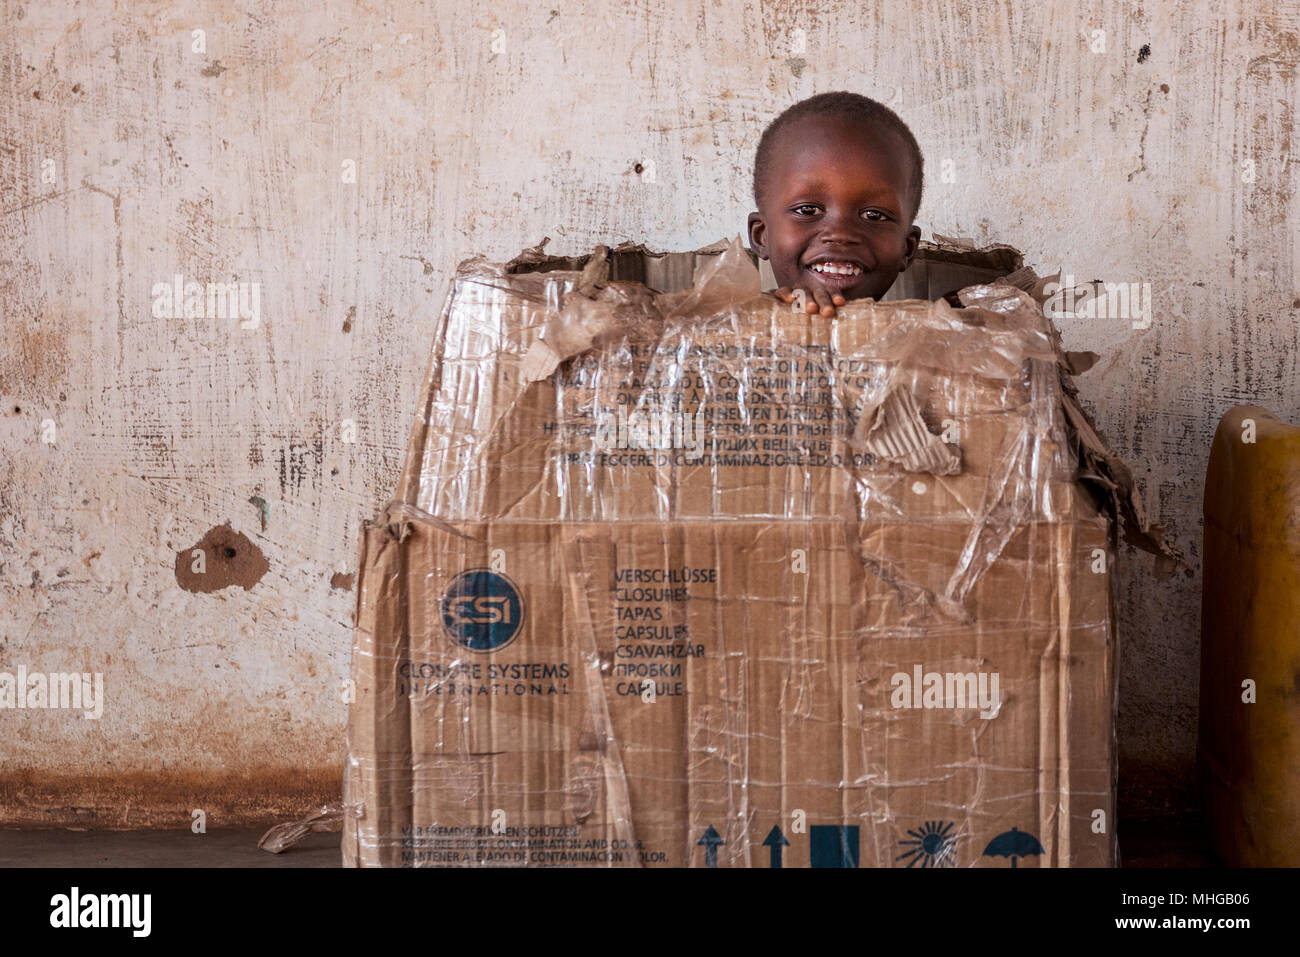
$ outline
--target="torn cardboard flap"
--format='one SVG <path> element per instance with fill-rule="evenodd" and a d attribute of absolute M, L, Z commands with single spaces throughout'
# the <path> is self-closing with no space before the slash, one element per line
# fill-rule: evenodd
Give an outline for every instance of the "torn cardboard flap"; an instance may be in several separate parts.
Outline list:
<path fill-rule="evenodd" d="M 587 351 L 606 339 L 626 331 L 635 324 L 657 322 L 659 318 L 648 290 L 638 284 L 625 283 L 593 285 L 585 291 L 581 277 L 574 289 L 565 295 L 560 309 L 547 320 L 525 354 L 521 367 L 521 376 L 524 382 L 533 382 L 548 378 L 563 360 Z"/>
<path fill-rule="evenodd" d="M 608 285 L 610 253 L 601 245 L 585 267 L 574 289 L 563 297 L 563 303 L 554 319 L 550 319 L 524 358 L 524 380 L 537 381 L 549 377 L 561 361 L 586 351 L 602 338 L 626 330 L 633 322 L 647 322 L 669 316 L 679 321 L 702 320 L 761 294 L 758 272 L 737 238 L 703 263 L 689 288 L 677 293 L 654 294 L 641 284 Z"/>
<path fill-rule="evenodd" d="M 1053 279 L 1039 280 L 1033 270 L 1026 267 L 1015 273 L 1017 293 L 1009 292 L 1003 284 L 975 286 L 961 291 L 961 301 L 965 304 L 1017 317 L 1022 322 L 1040 327 L 1050 344 L 1058 369 L 1061 405 L 1068 421 L 1070 437 L 1079 458 L 1080 477 L 1094 485 L 1120 520 L 1128 543 L 1155 556 L 1155 570 L 1159 578 L 1166 578 L 1180 568 L 1191 570 L 1182 550 L 1165 539 L 1162 527 L 1149 523 L 1132 470 L 1104 439 L 1083 407 L 1071 377 L 1087 371 L 1100 358 L 1095 352 L 1067 352 L 1062 347 L 1060 333 L 1042 311 L 1042 286 Z"/>
<path fill-rule="evenodd" d="M 451 283 L 395 502 L 362 532 L 347 771 L 346 863 L 401 866 L 773 866 L 778 850 L 784 866 L 1107 866 L 1115 861 L 1114 835 L 1092 831 L 1094 810 L 1114 811 L 1114 626 L 1110 568 L 1116 540 L 1106 496 L 1128 497 L 1119 466 L 1095 452 L 1094 431 L 1073 400 L 1066 359 L 1032 295 L 991 281 L 1022 267 L 1018 254 L 937 247 L 919 259 L 923 286 L 976 275 L 963 309 L 942 300 L 852 301 L 828 322 L 762 293 L 753 262 L 737 239 L 679 255 L 625 243 L 583 258 L 546 256 L 542 243 L 505 264 L 468 259 Z"/>
<path fill-rule="evenodd" d="M 684 319 L 709 317 L 760 295 L 762 291 L 758 271 L 739 238 L 735 237 L 717 256 L 697 270 L 693 283 L 690 287 L 679 292 L 667 292 L 659 295 L 657 305 L 663 315 Z"/>

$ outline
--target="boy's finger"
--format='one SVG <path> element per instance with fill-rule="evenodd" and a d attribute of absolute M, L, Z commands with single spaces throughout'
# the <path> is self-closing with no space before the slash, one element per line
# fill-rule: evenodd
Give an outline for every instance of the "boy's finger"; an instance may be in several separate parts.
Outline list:
<path fill-rule="evenodd" d="M 824 290 L 817 289 L 813 291 L 818 310 L 823 317 L 828 318 L 835 316 L 835 307 L 831 300 L 830 294 Z"/>
<path fill-rule="evenodd" d="M 804 303 L 804 311 L 809 314 L 822 313 L 828 317 L 835 315 L 835 307 L 844 305 L 846 301 L 842 295 L 836 294 L 829 296 L 822 290 L 811 290 L 800 287 L 785 286 L 775 289 L 772 294 L 785 303 L 794 303 L 802 299 Z"/>

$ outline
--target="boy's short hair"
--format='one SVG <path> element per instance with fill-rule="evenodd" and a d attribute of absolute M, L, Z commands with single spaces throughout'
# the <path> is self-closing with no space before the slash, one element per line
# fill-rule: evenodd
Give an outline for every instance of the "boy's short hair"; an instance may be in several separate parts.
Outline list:
<path fill-rule="evenodd" d="M 766 176 L 771 153 L 780 131 L 795 121 L 809 116 L 828 117 L 854 123 L 885 128 L 899 134 L 911 156 L 913 168 L 910 196 L 913 218 L 919 209 L 923 190 L 923 157 L 919 146 L 910 128 L 896 113 L 880 102 L 856 93 L 842 91 L 819 94 L 792 105 L 773 120 L 762 133 L 756 152 L 753 179 L 754 200 L 760 210 L 767 189 Z"/>

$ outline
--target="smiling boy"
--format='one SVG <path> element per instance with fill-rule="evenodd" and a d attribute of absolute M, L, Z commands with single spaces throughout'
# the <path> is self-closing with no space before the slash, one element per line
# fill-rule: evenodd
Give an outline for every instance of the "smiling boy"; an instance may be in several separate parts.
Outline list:
<path fill-rule="evenodd" d="M 751 251 L 770 262 L 779 288 L 774 293 L 785 302 L 793 302 L 802 290 L 806 312 L 835 316 L 835 307 L 853 299 L 880 299 L 915 256 L 921 230 L 913 225 L 923 188 L 923 158 L 912 132 L 894 112 L 876 101 L 847 91 L 820 94 L 789 107 L 763 133 L 756 152 L 753 187 L 757 210 L 749 215 L 748 227 Z"/>

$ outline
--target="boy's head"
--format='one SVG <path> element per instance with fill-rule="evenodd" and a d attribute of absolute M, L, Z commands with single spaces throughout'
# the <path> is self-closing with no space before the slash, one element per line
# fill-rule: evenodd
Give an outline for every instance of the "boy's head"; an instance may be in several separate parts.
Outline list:
<path fill-rule="evenodd" d="M 749 215 L 749 242 L 755 254 L 770 261 L 778 287 L 801 287 L 851 299 L 881 298 L 914 257 L 921 231 L 912 224 L 920 204 L 923 184 L 923 162 L 919 146 L 906 124 L 891 110 L 873 99 L 847 92 L 819 94 L 789 107 L 766 128 L 757 147 L 753 186 L 757 210 Z"/>

